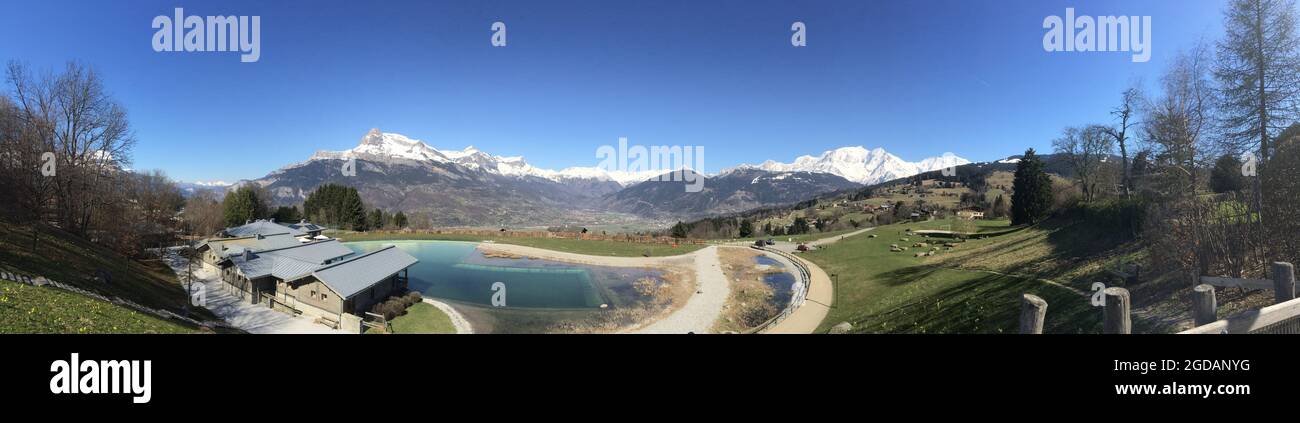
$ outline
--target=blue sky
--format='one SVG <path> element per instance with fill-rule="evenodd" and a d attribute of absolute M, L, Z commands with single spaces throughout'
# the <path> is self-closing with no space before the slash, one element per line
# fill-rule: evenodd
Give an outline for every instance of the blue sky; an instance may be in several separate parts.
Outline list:
<path fill-rule="evenodd" d="M 161 169 L 180 181 L 256 178 L 283 165 L 307 159 L 317 149 L 351 149 L 372 126 L 421 139 L 442 150 L 473 145 L 492 154 L 525 156 L 532 165 L 548 168 L 596 165 L 595 149 L 627 136 L 632 144 L 704 146 L 706 171 L 771 159 L 784 161 L 842 146 L 881 147 L 910 161 L 949 152 L 977 161 L 997 159 L 1034 147 L 1045 151 L 1063 126 L 1107 121 L 1120 92 L 1137 79 L 1152 87 L 1175 52 L 1220 36 L 1223 2 L 1206 0 L 1122 1 L 1118 0 L 710 1 L 382 1 L 74 1 L 46 0 L 9 3 L 0 17 L 0 60 L 19 60 L 39 69 L 57 69 L 70 59 L 96 66 L 113 95 L 128 108 L 138 141 L 133 160 L 136 169 Z M 1133 64 L 1128 53 L 1046 53 L 1042 47 L 1044 17 L 1064 14 L 1067 6 L 1084 15 L 1151 15 L 1153 22 L 1152 60 Z M 187 15 L 261 15 L 261 60 L 242 64 L 237 53 L 157 53 L 151 47 L 153 17 L 172 14 L 175 7 L 184 7 Z M 808 47 L 792 48 L 790 25 L 797 20 L 808 25 Z M 490 26 L 495 20 L 507 23 L 508 47 L 492 48 Z"/>

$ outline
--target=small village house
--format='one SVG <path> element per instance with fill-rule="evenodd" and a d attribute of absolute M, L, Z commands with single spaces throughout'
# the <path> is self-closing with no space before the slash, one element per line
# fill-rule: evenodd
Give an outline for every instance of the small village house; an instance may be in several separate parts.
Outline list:
<path fill-rule="evenodd" d="M 957 211 L 956 216 L 961 219 L 967 220 L 984 219 L 984 213 L 980 208 L 970 207 Z"/>

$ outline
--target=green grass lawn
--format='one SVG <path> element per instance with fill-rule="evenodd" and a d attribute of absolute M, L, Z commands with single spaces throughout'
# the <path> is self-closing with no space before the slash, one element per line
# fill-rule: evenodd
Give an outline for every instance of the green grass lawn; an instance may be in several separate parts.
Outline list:
<path fill-rule="evenodd" d="M 0 267 L 12 272 L 34 277 L 40 276 L 105 295 L 126 299 L 145 306 L 180 313 L 189 301 L 171 268 L 157 260 L 134 260 L 120 255 L 113 251 L 52 228 L 41 230 L 36 247 L 32 248 L 31 228 L 0 221 Z M 41 295 L 31 299 L 21 299 L 30 308 L 49 314 L 48 327 L 52 330 L 79 332 L 83 330 L 125 332 L 148 329 L 132 320 L 111 320 L 125 315 L 118 313 L 103 313 L 100 309 L 111 305 L 93 300 L 89 302 L 61 301 L 58 306 L 38 307 L 40 300 L 56 301 L 62 297 L 55 295 Z M 25 331 L 41 327 L 38 322 L 20 323 L 4 319 L 0 321 L 0 333 Z M 79 313 L 101 321 L 79 326 L 68 323 Z M 208 310 L 191 308 L 191 315 L 200 320 L 217 320 Z M 96 281 L 92 279 L 100 270 L 111 275 L 111 282 Z M 83 306 L 100 305 L 98 309 L 77 310 Z M 35 314 L 28 319 L 42 319 Z M 21 291 L 25 294 L 42 291 Z M 60 290 L 60 294 L 75 295 Z M 40 290 L 53 290 L 42 286 Z"/>
<path fill-rule="evenodd" d="M 456 331 L 449 317 L 436 307 L 427 303 L 421 302 L 410 306 L 406 315 L 397 317 L 391 322 L 394 333 L 401 334 L 455 334 Z"/>
<path fill-rule="evenodd" d="M 890 243 L 909 247 L 916 242 L 932 242 L 937 240 L 901 235 L 907 229 L 936 229 L 960 223 L 950 220 L 888 225 L 872 231 L 879 237 L 856 236 L 802 255 L 830 274 L 839 274 L 835 304 L 819 330 L 824 331 L 844 320 L 853 323 L 855 332 L 876 333 L 1015 333 L 1018 329 L 1019 304 L 1022 293 L 1031 293 L 1044 298 L 1049 304 L 1045 332 L 1084 333 L 1096 332 L 1100 321 L 1100 311 L 1091 308 L 1086 298 L 1066 289 L 1030 279 L 999 275 L 978 270 L 954 269 L 942 264 L 943 252 L 932 257 L 916 258 L 912 255 L 920 249 L 896 253 L 890 252 Z M 995 231 L 1006 228 L 1006 221 L 974 221 L 979 231 Z M 975 245 L 1001 242 L 999 236 L 965 243 L 958 250 L 966 249 Z"/>
<path fill-rule="evenodd" d="M 9 281 L 0 281 L 0 333 L 53 333 L 57 334 L 82 333 L 195 333 L 195 330 L 121 306 L 50 287 L 37 287 Z"/>
<path fill-rule="evenodd" d="M 829 238 L 836 237 L 857 231 L 866 228 L 864 227 L 860 228 L 857 228 L 833 231 L 812 233 L 793 236 L 778 236 L 773 238 L 780 240 L 788 240 L 793 238 L 793 242 L 809 242 Z"/>
<path fill-rule="evenodd" d="M 486 240 L 506 244 L 511 244 L 586 255 L 625 257 L 638 257 L 647 254 L 652 257 L 680 255 L 690 253 L 707 246 L 695 244 L 680 244 L 675 246 L 667 244 L 652 244 L 602 240 L 585 240 L 554 238 L 490 237 L 454 234 L 416 233 L 373 233 L 340 232 L 328 234 L 344 241 L 404 240 L 440 240 L 477 242 Z"/>

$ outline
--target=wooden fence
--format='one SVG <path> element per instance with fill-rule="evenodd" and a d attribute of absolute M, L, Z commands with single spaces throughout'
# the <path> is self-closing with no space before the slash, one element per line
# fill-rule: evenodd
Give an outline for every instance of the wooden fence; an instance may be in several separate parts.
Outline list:
<path fill-rule="evenodd" d="M 1275 262 L 1270 267 L 1272 280 L 1239 279 L 1202 276 L 1197 279 L 1198 284 L 1193 291 L 1193 311 L 1196 327 L 1182 332 L 1182 334 L 1273 333 L 1300 334 L 1300 300 L 1296 300 L 1294 267 L 1291 263 Z M 1234 286 L 1249 290 L 1270 289 L 1274 290 L 1274 304 L 1258 310 L 1253 310 L 1228 319 L 1217 319 L 1217 307 L 1214 287 L 1232 287 Z"/>
<path fill-rule="evenodd" d="M 1194 278 L 1197 283 L 1192 292 L 1192 309 L 1196 327 L 1179 333 L 1188 334 L 1233 333 L 1277 333 L 1300 334 L 1300 299 L 1296 299 L 1294 266 L 1290 263 L 1276 262 L 1270 266 L 1272 279 L 1264 280 L 1200 276 Z M 1229 319 L 1218 320 L 1214 287 L 1239 287 L 1250 290 L 1269 289 L 1274 290 L 1274 305 L 1254 310 Z M 1103 322 L 1103 334 L 1128 334 L 1132 332 L 1131 317 L 1131 296 L 1127 289 L 1116 287 L 1104 289 Z M 1048 304 L 1042 298 L 1029 294 L 1022 295 L 1019 331 L 1023 334 L 1042 334 Z"/>

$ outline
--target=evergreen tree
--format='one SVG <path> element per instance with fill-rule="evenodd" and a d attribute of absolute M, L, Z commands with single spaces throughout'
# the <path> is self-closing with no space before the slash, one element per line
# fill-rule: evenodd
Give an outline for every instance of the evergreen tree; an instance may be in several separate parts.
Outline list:
<path fill-rule="evenodd" d="M 679 221 L 672 227 L 671 232 L 671 236 L 675 238 L 686 238 L 688 233 L 688 229 L 685 224 Z"/>
<path fill-rule="evenodd" d="M 1053 197 L 1050 178 L 1044 170 L 1044 164 L 1031 147 L 1025 154 L 1018 164 L 1015 172 L 1011 211 L 1013 225 L 1036 223 L 1047 217 L 1052 205 Z"/>
<path fill-rule="evenodd" d="M 1246 185 L 1246 181 L 1242 173 L 1242 162 L 1236 157 L 1230 154 L 1224 154 L 1217 159 L 1214 168 L 1212 169 L 1209 181 L 1210 187 L 1216 193 L 1234 192 L 1244 189 Z"/>
<path fill-rule="evenodd" d="M 803 217 L 796 217 L 790 228 L 788 232 L 790 234 L 805 234 L 811 231 L 807 219 Z"/>
<path fill-rule="evenodd" d="M 358 231 L 365 231 L 369 230 L 364 205 L 355 189 L 351 189 L 343 191 L 343 198 L 339 209 L 340 223 L 343 226 Z"/>
<path fill-rule="evenodd" d="M 372 226 L 364 204 L 355 188 L 334 184 L 326 184 L 319 187 L 305 198 L 302 212 L 305 217 L 318 224 L 356 230 L 366 230 Z"/>
<path fill-rule="evenodd" d="M 753 235 L 753 226 L 751 222 L 747 219 L 743 219 L 739 226 L 739 237 L 743 238 L 747 238 Z"/>
<path fill-rule="evenodd" d="M 393 216 L 393 226 L 399 229 L 407 227 L 408 223 L 408 218 L 403 212 L 399 211 Z"/>
<path fill-rule="evenodd" d="M 279 206 L 271 216 L 276 222 L 289 223 L 295 223 L 302 220 L 302 216 L 297 207 L 295 206 Z"/>
<path fill-rule="evenodd" d="M 236 226 L 243 225 L 248 222 L 254 220 L 264 217 L 268 214 L 263 202 L 259 199 L 255 190 L 246 185 L 240 187 L 234 192 L 227 195 L 223 202 L 223 215 L 227 226 Z"/>
<path fill-rule="evenodd" d="M 1231 0 L 1225 8 L 1224 37 L 1218 44 L 1218 62 L 1214 73 L 1222 87 L 1221 113 L 1225 129 L 1224 140 L 1239 150 L 1257 151 L 1263 164 L 1271 159 L 1276 135 L 1289 124 L 1300 118 L 1296 105 L 1295 95 L 1300 88 L 1300 34 L 1297 30 L 1296 2 L 1292 0 Z"/>
<path fill-rule="evenodd" d="M 1005 199 L 1003 195 L 999 194 L 995 199 L 993 203 L 990 211 L 991 217 L 996 218 L 1000 218 L 1005 217 L 1008 213 L 1008 207 Z"/>
<path fill-rule="evenodd" d="M 372 229 L 377 230 L 383 229 L 386 223 L 385 220 L 385 214 L 382 209 L 377 208 L 372 210 L 369 216 L 368 222 L 368 226 Z"/>

